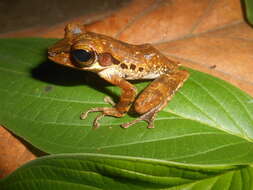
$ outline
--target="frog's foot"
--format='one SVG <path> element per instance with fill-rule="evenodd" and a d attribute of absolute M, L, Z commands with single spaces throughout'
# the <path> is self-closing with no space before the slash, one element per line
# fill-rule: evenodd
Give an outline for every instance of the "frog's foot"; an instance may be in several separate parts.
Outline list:
<path fill-rule="evenodd" d="M 93 122 L 93 128 L 99 128 L 100 124 L 99 125 L 99 120 L 103 118 L 104 116 L 108 115 L 117 117 L 121 117 L 117 110 L 114 108 L 108 108 L 103 107 L 99 108 L 93 108 L 89 110 L 88 110 L 85 112 L 81 113 L 80 117 L 82 120 L 86 119 L 89 113 L 92 112 L 103 112 L 95 118 Z M 104 102 L 109 104 L 113 106 L 115 106 L 116 105 L 112 98 L 108 97 L 110 96 L 105 96 L 104 98 Z"/>
<path fill-rule="evenodd" d="M 93 127 L 94 129 L 99 128 L 100 124 L 99 125 L 99 120 L 103 118 L 105 116 L 121 117 L 125 114 L 124 113 L 120 113 L 117 109 L 113 108 L 105 107 L 100 107 L 96 108 L 93 108 L 82 113 L 80 116 L 81 119 L 86 119 L 89 113 L 94 112 L 101 112 L 101 114 L 100 114 L 94 119 L 93 123 Z"/>
<path fill-rule="evenodd" d="M 146 121 L 148 124 L 147 128 L 154 128 L 154 121 L 156 114 L 159 111 L 157 110 L 159 109 L 155 108 L 153 109 L 152 109 L 146 113 L 142 115 L 138 118 L 134 120 L 127 123 L 122 124 L 121 127 L 126 128 L 127 128 L 141 121 Z"/>

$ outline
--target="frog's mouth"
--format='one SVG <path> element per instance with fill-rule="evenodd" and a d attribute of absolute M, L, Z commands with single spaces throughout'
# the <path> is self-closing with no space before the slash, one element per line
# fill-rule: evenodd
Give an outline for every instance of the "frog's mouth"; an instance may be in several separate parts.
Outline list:
<path fill-rule="evenodd" d="M 68 66 L 73 67 L 73 66 L 72 62 L 68 53 L 60 52 L 61 53 L 50 52 L 52 51 L 48 52 L 48 58 L 54 62 L 64 65 Z"/>

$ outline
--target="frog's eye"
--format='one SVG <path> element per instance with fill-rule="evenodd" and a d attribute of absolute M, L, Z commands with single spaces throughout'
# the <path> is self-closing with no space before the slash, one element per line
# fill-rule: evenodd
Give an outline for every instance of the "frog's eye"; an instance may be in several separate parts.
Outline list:
<path fill-rule="evenodd" d="M 92 52 L 87 51 L 82 49 L 76 49 L 71 51 L 71 55 L 73 59 L 75 62 L 76 63 L 81 67 L 90 66 L 93 62 L 94 57 L 94 53 Z"/>

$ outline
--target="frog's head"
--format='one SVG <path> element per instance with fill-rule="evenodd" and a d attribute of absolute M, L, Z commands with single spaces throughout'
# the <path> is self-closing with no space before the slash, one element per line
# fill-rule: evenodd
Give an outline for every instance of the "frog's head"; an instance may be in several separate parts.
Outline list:
<path fill-rule="evenodd" d="M 106 65 L 110 60 L 110 55 L 98 53 L 98 48 L 102 48 L 95 43 L 99 41 L 95 36 L 95 33 L 90 33 L 86 32 L 83 25 L 75 24 L 68 24 L 65 28 L 65 34 L 64 38 L 56 43 L 48 49 L 48 58 L 53 61 L 57 63 L 71 67 L 75 67 L 84 70 L 92 70 L 94 71 L 103 70 Z"/>

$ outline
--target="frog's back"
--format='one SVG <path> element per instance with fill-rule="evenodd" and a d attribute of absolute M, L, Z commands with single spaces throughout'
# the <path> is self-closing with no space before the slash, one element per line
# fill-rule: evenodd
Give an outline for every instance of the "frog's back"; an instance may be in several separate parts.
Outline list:
<path fill-rule="evenodd" d="M 145 44 L 137 45 L 129 44 L 107 36 L 90 32 L 86 33 L 86 37 L 91 39 L 97 44 L 97 48 L 104 53 L 109 53 L 116 59 L 117 59 L 120 64 L 115 67 L 121 75 L 123 77 L 130 80 L 135 79 L 152 79 L 156 78 L 165 73 L 173 73 L 178 67 L 178 63 L 168 59 L 168 58 L 150 44 Z"/>
<path fill-rule="evenodd" d="M 130 79 L 154 79 L 162 75 L 163 74 L 167 74 L 174 73 L 178 68 L 178 63 L 174 61 L 169 59 L 158 50 L 150 44 L 146 44 L 136 45 L 126 44 L 128 47 L 131 56 L 126 56 L 125 59 L 121 59 L 121 63 L 125 64 L 124 69 L 125 67 L 125 72 L 128 72 L 127 76 L 129 76 L 125 78 Z"/>

